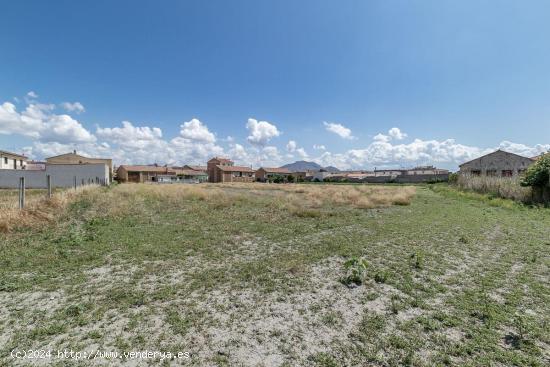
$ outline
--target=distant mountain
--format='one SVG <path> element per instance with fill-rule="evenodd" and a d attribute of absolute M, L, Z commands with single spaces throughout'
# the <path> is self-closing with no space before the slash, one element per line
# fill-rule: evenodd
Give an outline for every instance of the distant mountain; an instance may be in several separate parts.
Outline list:
<path fill-rule="evenodd" d="M 302 161 L 296 161 L 296 162 L 284 165 L 280 168 L 285 168 L 292 172 L 300 172 L 310 170 L 318 171 L 318 170 L 322 169 L 322 166 L 314 162 Z"/>
<path fill-rule="evenodd" d="M 311 171 L 318 171 L 323 168 L 323 167 L 318 164 L 314 162 L 302 161 L 296 161 L 296 162 L 284 165 L 280 168 L 285 168 L 292 172 L 298 172 L 310 170 Z M 329 172 L 339 172 L 341 171 L 337 168 L 332 166 L 329 166 L 324 168 L 324 169 Z"/>
<path fill-rule="evenodd" d="M 341 171 L 337 168 L 333 166 L 328 166 L 324 168 L 325 170 L 329 172 L 334 173 L 340 172 Z"/>

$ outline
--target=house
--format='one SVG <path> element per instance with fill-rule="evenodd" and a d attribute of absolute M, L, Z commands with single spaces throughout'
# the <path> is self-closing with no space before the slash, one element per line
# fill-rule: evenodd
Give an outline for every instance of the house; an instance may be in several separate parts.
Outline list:
<path fill-rule="evenodd" d="M 286 182 L 289 176 L 294 176 L 288 169 L 284 168 L 278 168 L 260 167 L 256 172 L 256 179 L 263 182 L 272 181 L 278 177 L 282 177 Z"/>
<path fill-rule="evenodd" d="M 102 163 L 107 165 L 109 169 L 110 175 L 110 180 L 112 180 L 113 168 L 112 163 L 112 159 L 104 158 L 92 158 L 80 155 L 79 155 L 75 149 L 72 153 L 67 153 L 47 158 L 46 159 L 46 164 L 93 164 Z"/>
<path fill-rule="evenodd" d="M 202 171 L 206 172 L 207 170 L 207 166 L 193 165 L 185 165 L 181 168 L 185 169 L 198 171 Z"/>
<path fill-rule="evenodd" d="M 319 171 L 315 172 L 312 176 L 312 181 L 324 181 L 324 180 L 332 175 L 331 173 L 324 169 L 320 169 Z"/>
<path fill-rule="evenodd" d="M 120 182 L 131 182 L 136 183 L 153 182 L 157 181 L 157 176 L 165 176 L 167 175 L 176 176 L 176 172 L 171 168 L 166 166 L 150 165 L 120 165 L 117 170 L 117 180 Z"/>
<path fill-rule="evenodd" d="M 296 179 L 296 181 L 301 182 L 305 181 L 308 176 L 308 172 L 306 171 L 294 171 L 296 172 L 292 172 L 292 174 Z"/>
<path fill-rule="evenodd" d="M 177 182 L 186 183 L 200 183 L 208 181 L 208 175 L 206 171 L 206 166 L 204 170 L 194 169 L 187 169 L 188 165 L 181 167 L 172 167 L 172 170 L 176 173 Z M 198 165 L 194 167 L 199 167 Z"/>
<path fill-rule="evenodd" d="M 527 169 L 535 160 L 532 158 L 525 157 L 512 153 L 501 150 L 498 150 L 494 152 L 464 163 L 460 165 L 460 174 L 464 174 L 476 176 L 485 176 L 508 177 L 518 176 L 524 173 Z"/>
<path fill-rule="evenodd" d="M 27 158 L 26 156 L 10 152 L 0 150 L 0 169 L 25 169 L 27 162 Z"/>
<path fill-rule="evenodd" d="M 386 176 L 395 177 L 399 175 L 403 174 L 403 170 L 399 169 L 375 169 L 374 172 L 374 176 L 378 177 L 381 176 Z"/>
<path fill-rule="evenodd" d="M 255 182 L 255 172 L 251 167 L 234 166 L 234 162 L 226 158 L 214 157 L 207 162 L 208 181 L 212 183 L 237 182 Z"/>

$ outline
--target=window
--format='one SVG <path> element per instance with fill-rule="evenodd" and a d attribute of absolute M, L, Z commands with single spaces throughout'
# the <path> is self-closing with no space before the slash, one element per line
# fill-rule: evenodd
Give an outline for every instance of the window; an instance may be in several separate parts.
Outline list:
<path fill-rule="evenodd" d="M 518 175 L 522 175 L 525 174 L 526 170 L 527 169 L 518 169 Z"/>
<path fill-rule="evenodd" d="M 511 170 L 502 170 L 502 177 L 512 177 L 513 175 L 513 171 Z"/>
<path fill-rule="evenodd" d="M 4 163 L 7 164 L 8 164 L 8 158 L 6 157 L 4 157 Z"/>
<path fill-rule="evenodd" d="M 473 176 L 480 176 L 481 174 L 481 170 L 472 170 L 471 173 Z"/>
<path fill-rule="evenodd" d="M 486 171 L 486 176 L 497 176 L 497 170 L 493 169 L 489 170 Z"/>

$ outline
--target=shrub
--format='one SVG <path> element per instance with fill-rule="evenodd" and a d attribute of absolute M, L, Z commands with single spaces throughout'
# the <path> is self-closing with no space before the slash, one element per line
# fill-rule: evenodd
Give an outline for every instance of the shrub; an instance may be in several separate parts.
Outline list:
<path fill-rule="evenodd" d="M 389 275 L 387 271 L 380 271 L 375 274 L 374 279 L 376 283 L 386 283 L 389 277 Z"/>
<path fill-rule="evenodd" d="M 459 174 L 457 173 L 451 173 L 449 176 L 448 182 L 451 184 L 456 184 L 458 182 Z"/>
<path fill-rule="evenodd" d="M 341 280 L 343 284 L 348 286 L 357 285 L 361 285 L 365 276 L 368 265 L 367 261 L 363 259 L 358 259 L 357 257 L 353 257 L 344 263 L 344 267 L 346 270 L 346 276 Z"/>
<path fill-rule="evenodd" d="M 536 162 L 529 167 L 524 178 L 520 181 L 522 186 L 527 186 L 542 187 L 549 186 L 550 178 L 550 153 L 546 153 L 539 158 Z"/>

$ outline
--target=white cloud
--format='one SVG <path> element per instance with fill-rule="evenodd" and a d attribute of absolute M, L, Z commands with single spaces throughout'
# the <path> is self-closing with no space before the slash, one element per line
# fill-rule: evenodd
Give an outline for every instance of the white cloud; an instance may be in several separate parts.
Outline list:
<path fill-rule="evenodd" d="M 303 147 L 298 147 L 298 145 L 295 140 L 290 140 L 286 146 L 286 150 L 291 154 L 287 154 L 287 158 L 291 159 L 297 157 L 301 159 L 304 159 L 308 157 L 307 153 Z"/>
<path fill-rule="evenodd" d="M 297 148 L 295 152 L 297 156 L 301 158 L 302 159 L 308 158 L 308 155 L 304 148 Z"/>
<path fill-rule="evenodd" d="M 162 136 L 162 132 L 160 128 L 154 127 L 153 128 L 146 126 L 140 127 L 134 126 L 130 121 L 122 121 L 122 127 L 104 128 L 98 127 L 95 134 L 100 138 L 123 147 L 139 149 L 143 149 L 147 147 L 159 146 Z"/>
<path fill-rule="evenodd" d="M 51 141 L 66 142 L 83 143 L 94 142 L 96 141 L 96 137 L 83 127 L 79 122 L 68 115 L 52 115 L 44 124 L 44 129 L 39 136 L 42 141 Z"/>
<path fill-rule="evenodd" d="M 74 112 L 78 114 L 85 112 L 85 109 L 83 105 L 79 102 L 69 103 L 71 102 L 64 102 L 59 105 L 68 112 Z"/>
<path fill-rule="evenodd" d="M 291 140 L 287 143 L 286 147 L 287 151 L 292 153 L 296 151 L 297 147 L 297 143 L 295 141 Z"/>
<path fill-rule="evenodd" d="M 76 142 L 94 142 L 96 139 L 94 135 L 84 128 L 80 122 L 67 115 L 57 115 L 52 112 L 55 106 L 50 104 L 41 104 L 33 103 L 29 104 L 23 112 L 19 113 L 16 109 L 15 105 L 9 102 L 5 102 L 0 107 L 0 134 L 17 134 L 36 139 L 41 139 L 45 141 L 57 141 L 62 143 L 71 141 Z"/>
<path fill-rule="evenodd" d="M 344 139 L 348 139 L 350 140 L 355 139 L 355 138 L 352 134 L 351 130 L 341 124 L 337 123 L 323 122 L 324 125 L 327 131 L 331 132 L 339 136 Z"/>
<path fill-rule="evenodd" d="M 391 137 L 380 133 L 375 136 L 374 136 L 373 140 L 380 142 L 387 142 L 391 141 Z"/>
<path fill-rule="evenodd" d="M 258 121 L 254 119 L 250 118 L 247 123 L 246 127 L 249 131 L 249 135 L 246 139 L 252 144 L 260 146 L 265 146 L 272 138 L 280 136 L 280 133 L 276 126 L 266 121 Z"/>
<path fill-rule="evenodd" d="M 40 97 L 33 91 L 29 91 L 26 95 L 27 97 L 36 99 L 36 98 Z"/>
<path fill-rule="evenodd" d="M 411 144 L 400 144 L 394 145 L 387 141 L 379 139 L 373 142 L 363 149 L 355 149 L 339 154 L 334 154 L 327 152 L 317 159 L 318 163 L 325 165 L 334 165 L 338 167 L 346 169 L 351 168 L 371 168 L 375 166 L 392 167 L 408 166 L 430 164 L 442 164 L 446 166 L 455 166 L 462 162 L 469 160 L 493 150 L 485 149 L 459 144 L 452 139 L 448 139 L 443 141 L 415 139 Z"/>
<path fill-rule="evenodd" d="M 197 119 L 194 118 L 190 121 L 184 123 L 181 127 L 180 134 L 183 138 L 195 141 L 207 143 L 215 143 L 216 139 L 214 134 L 208 130 L 207 126 Z"/>
<path fill-rule="evenodd" d="M 228 152 L 228 156 L 232 159 L 239 164 L 246 164 L 246 162 L 250 162 L 251 159 L 248 152 L 247 151 L 243 146 L 237 143 L 238 144 L 234 144 Z"/>
<path fill-rule="evenodd" d="M 397 140 L 402 140 L 407 137 L 407 134 L 400 131 L 402 130 L 398 129 L 400 128 L 394 127 L 388 131 L 389 136 Z"/>
<path fill-rule="evenodd" d="M 320 145 L 314 144 L 313 147 L 314 150 L 322 150 L 322 151 L 326 150 L 326 147 L 324 145 Z"/>
<path fill-rule="evenodd" d="M 9 102 L 4 102 L 0 107 L 0 134 L 17 134 L 33 138 L 38 138 L 42 123 L 41 120 L 25 116 L 17 112 L 15 105 Z"/>
<path fill-rule="evenodd" d="M 499 149 L 509 152 L 517 154 L 528 157 L 534 157 L 546 152 L 550 151 L 550 144 L 537 144 L 532 147 L 527 146 L 523 144 L 513 143 L 508 141 L 504 141 L 499 144 Z"/>
<path fill-rule="evenodd" d="M 216 154 L 231 157 L 237 164 L 248 166 L 279 166 L 291 160 L 311 159 L 324 166 L 331 165 L 344 169 L 353 168 L 395 167 L 431 164 L 454 169 L 459 164 L 500 148 L 507 151 L 530 157 L 535 156 L 550 149 L 550 144 L 538 144 L 533 146 L 505 141 L 494 147 L 485 149 L 461 144 L 452 139 L 442 141 L 415 139 L 407 144 L 397 142 L 407 136 L 397 128 L 390 129 L 387 134 L 378 134 L 363 148 L 350 150 L 340 153 L 327 152 L 322 144 L 312 147 L 322 155 L 313 158 L 309 158 L 306 151 L 294 139 L 279 148 L 267 142 L 281 134 L 276 126 L 264 121 L 249 120 L 247 126 L 249 132 L 248 141 L 253 144 L 246 147 L 234 142 L 232 138 L 221 139 L 229 144 L 229 149 L 225 150 L 216 144 L 216 136 L 207 126 L 196 118 L 182 124 L 179 135 L 171 139 L 164 138 L 160 127 L 136 126 L 128 121 L 123 121 L 119 127 L 97 127 L 95 134 L 91 133 L 78 121 L 69 115 L 55 113 L 55 105 L 38 103 L 33 100 L 20 113 L 12 102 L 0 103 L 0 134 L 19 135 L 32 139 L 33 143 L 22 150 L 31 157 L 39 159 L 76 150 L 80 153 L 89 156 L 112 157 L 116 164 L 128 163 L 139 164 L 159 163 L 168 164 L 203 163 Z M 351 131 L 347 129 L 345 136 L 351 137 Z M 330 123 L 324 123 L 328 131 Z"/>

